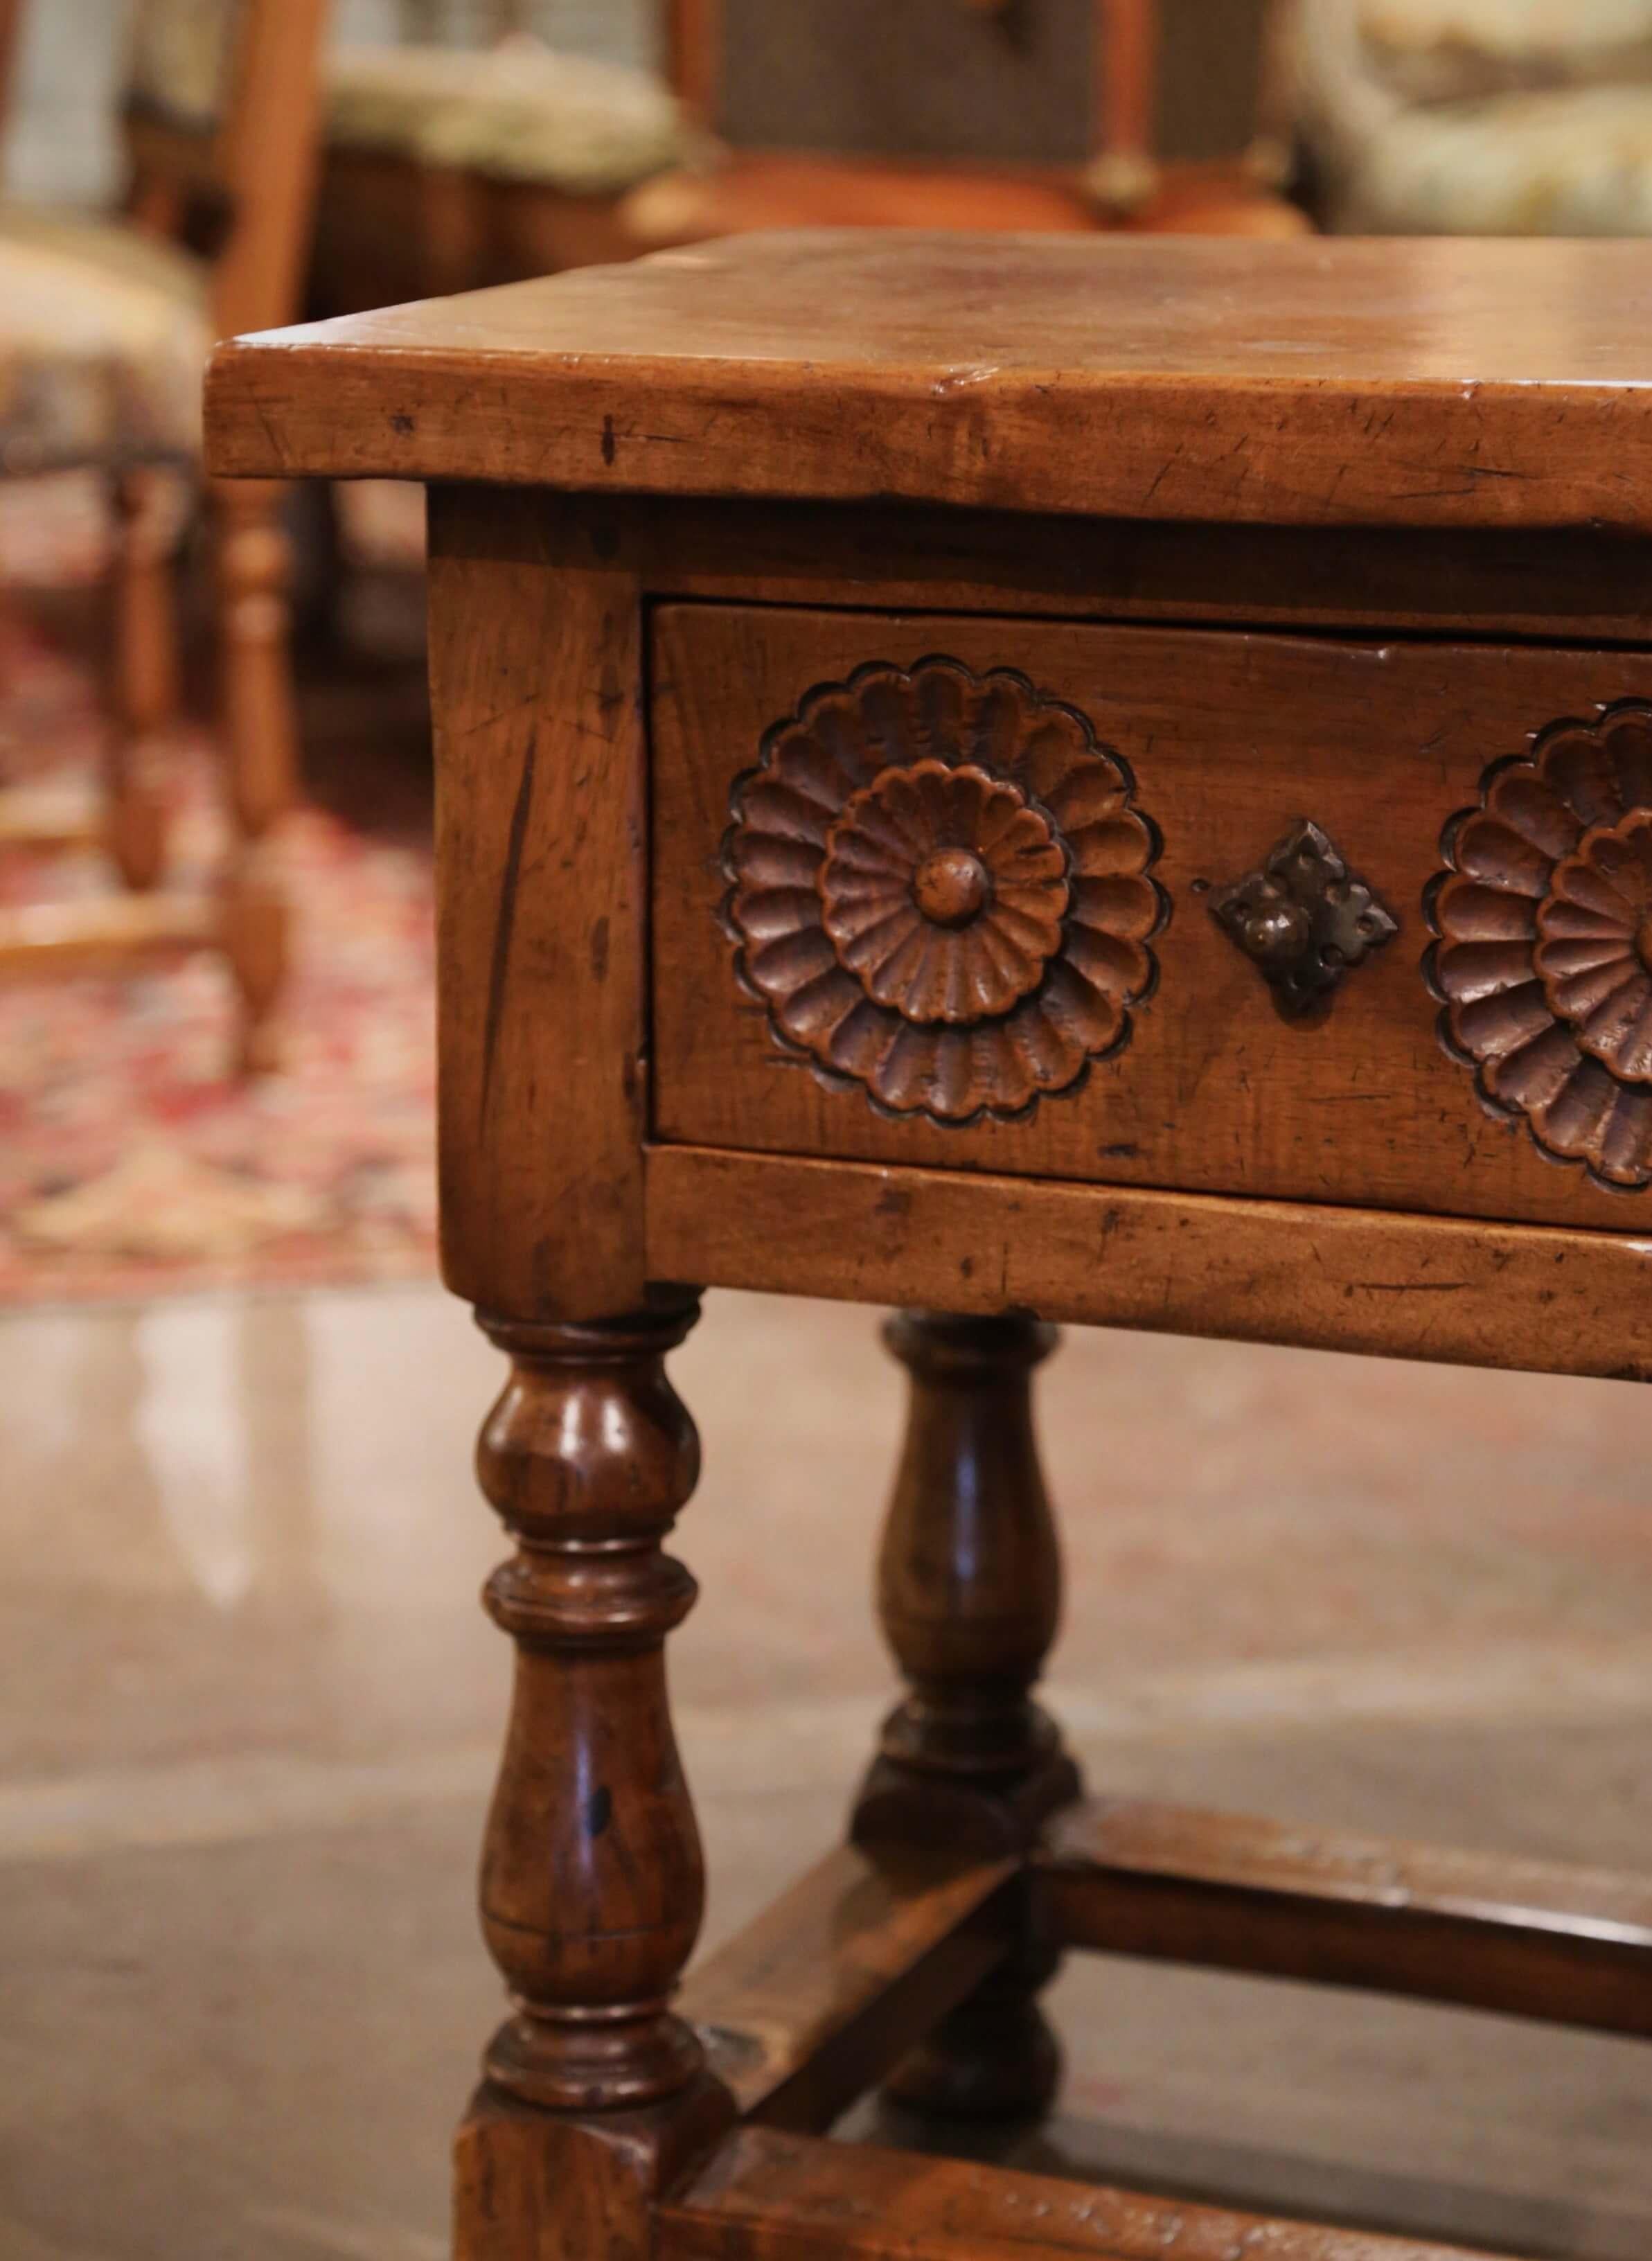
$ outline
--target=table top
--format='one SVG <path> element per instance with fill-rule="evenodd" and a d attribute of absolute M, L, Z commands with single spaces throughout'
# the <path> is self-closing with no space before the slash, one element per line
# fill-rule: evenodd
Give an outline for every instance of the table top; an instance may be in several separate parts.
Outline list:
<path fill-rule="evenodd" d="M 219 350 L 208 391 L 214 463 L 227 474 L 478 479 L 593 491 L 956 503 L 1009 509 L 1259 523 L 1652 528 L 1652 247 L 1641 242 L 992 236 L 844 230 L 750 236 L 651 259 L 237 341 Z"/>

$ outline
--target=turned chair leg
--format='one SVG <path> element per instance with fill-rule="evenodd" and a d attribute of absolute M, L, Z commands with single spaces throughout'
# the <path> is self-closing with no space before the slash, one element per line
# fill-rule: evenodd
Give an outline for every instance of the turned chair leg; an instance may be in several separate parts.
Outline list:
<path fill-rule="evenodd" d="M 212 488 L 218 538 L 218 604 L 222 713 L 234 839 L 225 896 L 225 944 L 242 1005 L 241 1066 L 251 1073 L 275 1067 L 278 1058 L 274 1017 L 287 970 L 289 914 L 277 865 L 277 827 L 295 802 L 298 764 L 298 723 L 291 654 L 291 546 L 281 517 L 284 489 L 265 482 L 219 482 Z"/>
<path fill-rule="evenodd" d="M 506 1752 L 488 1824 L 481 1882 L 483 1932 L 515 2005 L 485 2054 L 485 2081 L 458 2139 L 455 2250 L 460 2261 L 642 2257 L 649 2202 L 664 2178 L 716 2140 L 733 2119 L 733 2101 L 706 2070 L 699 2038 L 670 2006 L 702 1919 L 703 1868 L 695 1818 L 679 1760 L 666 1698 L 663 1641 L 693 1605 L 694 1582 L 660 1545 L 698 1479 L 698 1435 L 664 1375 L 664 1360 L 696 1320 L 697 1299 L 679 1294 L 631 1318 L 578 1326 L 481 1323 L 513 1361 L 512 1377 L 482 1432 L 478 1463 L 481 1485 L 519 1545 L 485 1590 L 489 1614 L 516 1641 L 515 1694 Z"/>
<path fill-rule="evenodd" d="M 879 1561 L 879 1616 L 909 1691 L 890 1717 L 854 1813 L 853 1835 L 866 1848 L 942 1844 L 996 1855 L 1025 1850 L 1047 1815 L 1079 1796 L 1079 1776 L 1053 1723 L 1031 1697 L 1059 1625 L 1060 1576 L 1058 1541 L 1037 1453 L 1031 1411 L 1031 1371 L 1055 1346 L 1055 1331 L 1020 1317 L 962 1318 L 907 1312 L 888 1322 L 885 1339 L 912 1376 L 909 1427 Z M 1036 1999 L 1059 1958 L 1029 1927 L 1022 1948 L 897 2068 L 885 2092 L 919 2109 L 990 2116 L 1037 2113 L 1049 2102 L 1059 2073 L 1059 2047 Z"/>
<path fill-rule="evenodd" d="M 117 477 L 111 489 L 117 535 L 110 583 L 112 623 L 106 770 L 106 822 L 108 848 L 128 887 L 147 891 L 161 877 L 166 853 L 166 816 L 158 741 L 178 716 L 180 676 L 174 568 L 181 534 L 182 495 L 175 477 L 152 469 L 138 469 Z"/>

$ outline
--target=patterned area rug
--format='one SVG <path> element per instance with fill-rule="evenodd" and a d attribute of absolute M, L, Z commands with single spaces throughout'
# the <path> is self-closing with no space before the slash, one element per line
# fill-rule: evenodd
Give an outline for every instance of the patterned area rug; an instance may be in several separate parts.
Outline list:
<path fill-rule="evenodd" d="M 286 1063 L 281 1073 L 248 1084 L 229 1075 L 233 1002 L 227 971 L 211 956 L 91 976 L 11 977 L 0 983 L 0 1303 L 135 1295 L 230 1285 L 364 1281 L 429 1275 L 435 1261 L 431 867 L 415 817 L 377 824 L 370 778 L 351 805 L 369 804 L 365 825 L 310 805 L 291 818 L 283 843 L 294 915 L 295 965 L 285 1007 Z M 0 778 L 68 782 L 94 768 L 100 742 L 94 653 L 85 635 L 45 626 L 40 611 L 10 597 L 0 609 Z M 102 548 L 101 521 L 81 493 L 11 491 L 0 516 L 0 582 L 73 589 L 95 577 Z M 179 729 L 169 749 L 174 873 L 184 886 L 209 886 L 224 844 L 210 738 L 193 726 Z M 0 861 L 0 901 L 15 904 L 109 888 L 111 876 L 98 857 L 45 858 L 12 851 Z"/>

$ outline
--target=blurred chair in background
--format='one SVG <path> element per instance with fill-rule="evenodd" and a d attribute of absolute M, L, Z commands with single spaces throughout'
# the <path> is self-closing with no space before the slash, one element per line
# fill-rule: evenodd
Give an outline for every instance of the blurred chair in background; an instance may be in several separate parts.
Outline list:
<path fill-rule="evenodd" d="M 559 0 L 397 0 L 400 45 L 339 45 L 327 59 L 327 153 L 311 287 L 320 311 L 347 311 L 629 255 L 618 213 L 626 190 L 691 158 L 696 137 L 665 82 L 645 69 L 557 47 L 568 25 Z"/>
<path fill-rule="evenodd" d="M 328 312 L 498 282 L 756 227 L 844 224 L 1058 229 L 1109 226 L 1284 234 L 1304 225 L 1255 161 L 1270 14 L 1263 0 L 657 0 L 670 84 L 643 71 L 555 52 L 557 0 L 401 0 L 409 47 L 342 49 L 331 59 L 327 169 L 314 273 L 317 304 Z"/>
<path fill-rule="evenodd" d="M 1296 109 L 1330 226 L 1341 233 L 1641 236 L 1652 232 L 1652 0 L 1293 0 L 1288 44 Z"/>
<path fill-rule="evenodd" d="M 206 355 L 217 336 L 276 325 L 294 312 L 308 241 L 314 165 L 317 61 L 327 0 L 140 0 L 124 122 L 133 180 L 126 217 L 106 221 L 0 206 L 0 475 L 11 479 L 71 469 L 104 474 L 119 523 L 111 573 L 111 726 L 105 792 L 90 802 L 19 790 L 0 793 L 0 842 L 58 848 L 105 839 L 130 892 L 123 896 L 0 913 L 0 971 L 208 945 L 226 951 L 242 1001 L 241 1065 L 272 1065 L 271 1017 L 285 962 L 285 914 L 269 865 L 269 833 L 292 798 L 297 736 L 287 646 L 287 547 L 277 486 L 214 485 L 209 496 L 217 541 L 215 620 L 219 642 L 222 732 L 236 828 L 235 855 L 216 904 L 159 893 L 166 846 L 154 750 L 178 703 L 174 566 L 198 480 L 201 383 Z M 22 13 L 22 0 L 0 0 L 0 91 Z"/>
<path fill-rule="evenodd" d="M 627 202 L 624 224 L 639 248 L 776 226 L 888 224 L 991 229 L 1126 227 L 1152 231 L 1296 233 L 1304 223 L 1253 162 L 1269 28 L 1266 0 L 672 0 L 668 11 L 672 77 L 690 112 L 729 146 L 722 162 L 644 184 Z"/>

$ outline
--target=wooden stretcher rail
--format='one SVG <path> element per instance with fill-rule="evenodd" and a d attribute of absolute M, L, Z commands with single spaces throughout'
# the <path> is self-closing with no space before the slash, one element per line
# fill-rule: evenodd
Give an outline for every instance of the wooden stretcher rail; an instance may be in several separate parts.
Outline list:
<path fill-rule="evenodd" d="M 1652 1380 L 1652 1239 L 1620 1233 L 1498 1224 L 1325 1206 L 662 1145 L 646 1155 L 646 1244 L 650 1276 L 764 1291 L 916 1305 L 966 1314 L 1031 1311 L 1049 1319 L 1490 1367 Z"/>
<path fill-rule="evenodd" d="M 0 847 L 71 848 L 90 845 L 99 840 L 106 828 L 104 815 L 96 794 L 73 788 L 18 787 L 0 791 Z"/>
<path fill-rule="evenodd" d="M 1435 1849 L 1149 1802 L 1099 1799 L 1069 1810 L 1052 1823 L 1036 1863 L 1042 1907 L 1056 1934 L 1074 1947 L 1411 1996 L 1620 2034 L 1652 2038 L 1652 1884 L 1637 1878 L 1483 1853 Z"/>
<path fill-rule="evenodd" d="M 1082 2255 L 1093 2261 L 1493 2261 L 1459 2247 L 1258 2217 L 1213 2207 L 961 2162 L 848 2146 L 745 2128 L 735 2135 L 689 2188 L 658 2210 L 657 2250 L 662 2261 L 1031 2261 L 1031 2257 Z"/>
<path fill-rule="evenodd" d="M 223 911 L 210 900 L 156 894 L 26 906 L 0 914 L 0 972 L 33 973 L 54 965 L 66 969 L 212 946 L 223 941 Z"/>
<path fill-rule="evenodd" d="M 678 2006 L 702 2032 L 715 2071 L 732 2091 L 743 2117 L 780 2128 L 822 2131 L 1001 1961 L 1012 1934 L 1019 1870 L 1012 1860 L 970 1865 L 916 1858 L 897 1864 L 846 1846 L 827 1856 L 753 1923 L 689 1977 Z"/>

